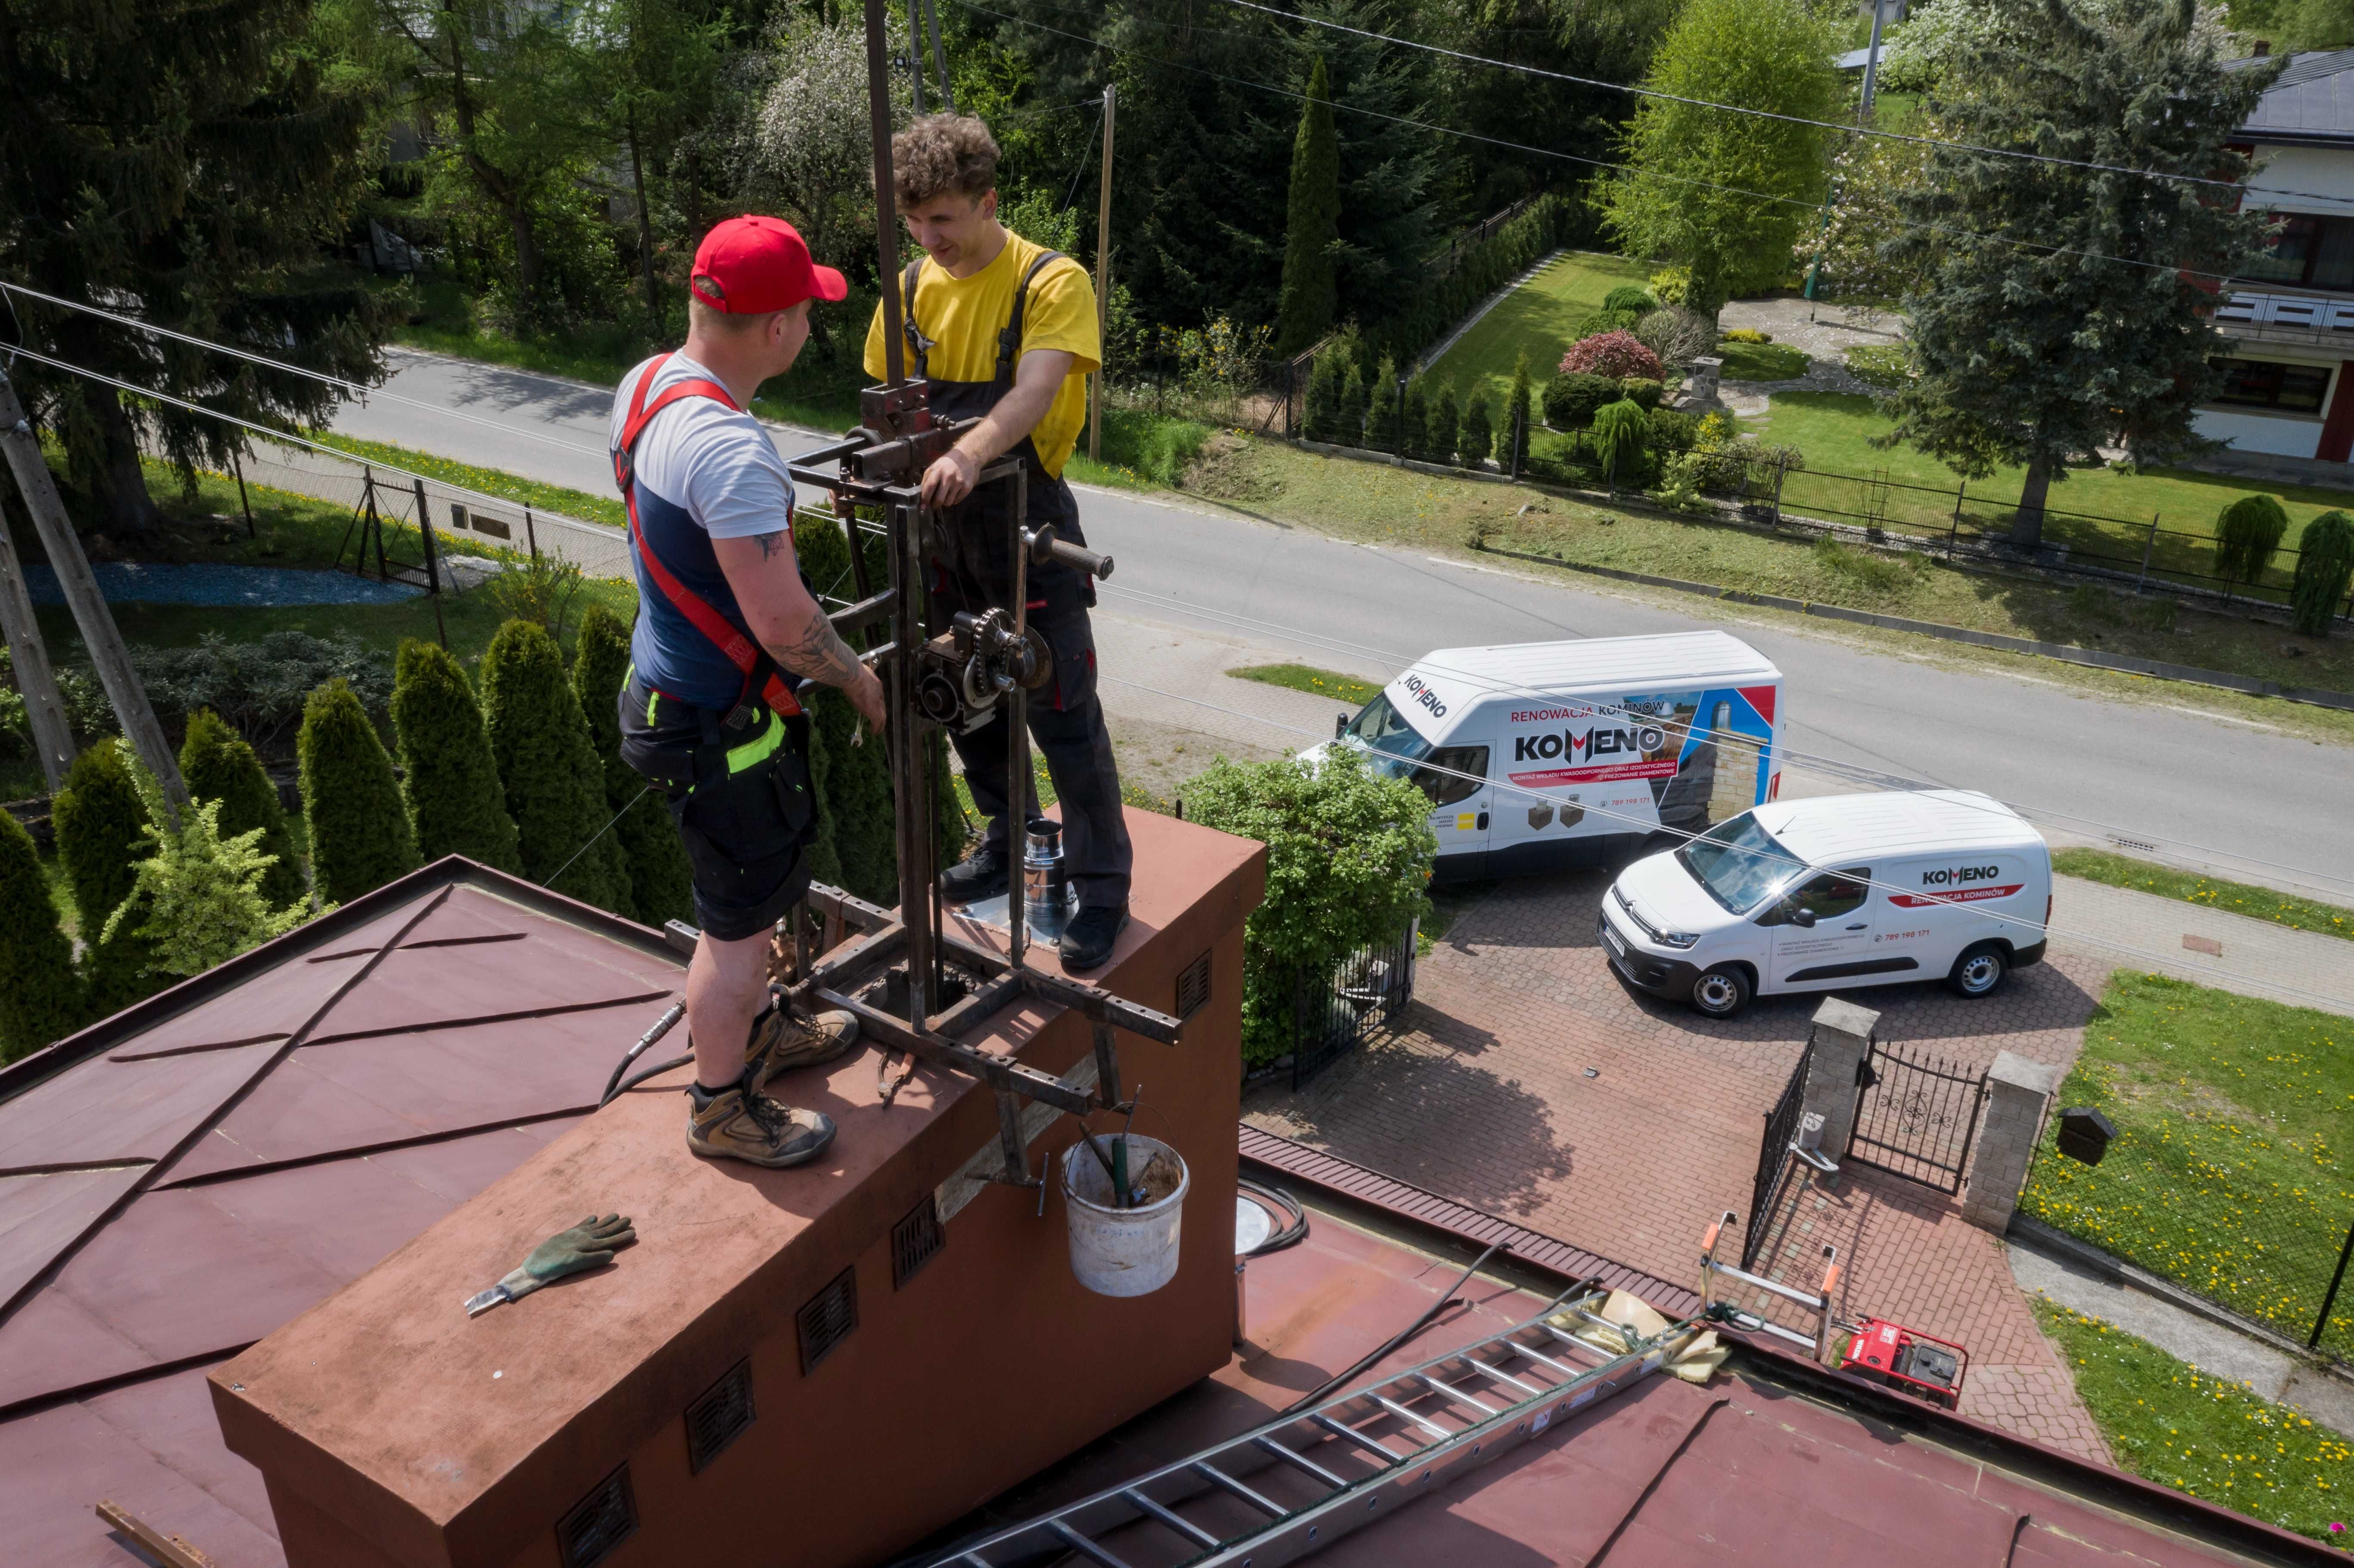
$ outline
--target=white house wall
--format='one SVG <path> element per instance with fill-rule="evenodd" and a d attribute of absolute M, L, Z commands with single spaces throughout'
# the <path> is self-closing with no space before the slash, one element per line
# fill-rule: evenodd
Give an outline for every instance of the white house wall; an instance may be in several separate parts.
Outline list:
<path fill-rule="evenodd" d="M 2258 168 L 2249 180 L 2243 204 L 2244 208 L 2268 208 L 2276 211 L 2354 216 L 2354 149 L 2270 145 L 2257 149 Z"/>
<path fill-rule="evenodd" d="M 2252 410 L 2210 408 L 2199 410 L 2193 417 L 2193 429 L 2200 436 L 2228 442 L 2235 450 L 2302 459 L 2315 459 L 2323 425 L 2321 418 L 2266 414 Z"/>

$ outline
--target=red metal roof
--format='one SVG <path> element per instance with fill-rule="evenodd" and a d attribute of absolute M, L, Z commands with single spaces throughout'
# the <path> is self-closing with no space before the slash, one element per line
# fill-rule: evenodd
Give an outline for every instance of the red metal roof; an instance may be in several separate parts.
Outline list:
<path fill-rule="evenodd" d="M 684 963 L 652 932 L 454 858 L 426 869 L 1 1072 L 0 1076 L 0 1539 L 11 1562 L 118 1567 L 131 1560 L 91 1511 L 102 1497 L 238 1568 L 271 1568 L 283 1561 L 259 1473 L 223 1447 L 202 1374 L 358 1277 L 590 1111 L 619 1056 L 675 998 Z"/>

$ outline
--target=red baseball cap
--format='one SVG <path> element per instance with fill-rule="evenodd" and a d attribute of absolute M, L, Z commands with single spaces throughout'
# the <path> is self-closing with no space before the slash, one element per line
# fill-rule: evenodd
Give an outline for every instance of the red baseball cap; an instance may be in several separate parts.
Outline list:
<path fill-rule="evenodd" d="M 788 309 L 811 297 L 837 302 L 846 296 L 846 282 L 841 271 L 814 263 L 805 241 L 792 226 L 776 217 L 748 215 L 722 221 L 706 235 L 696 253 L 689 287 L 708 306 L 728 313 L 760 313 Z"/>

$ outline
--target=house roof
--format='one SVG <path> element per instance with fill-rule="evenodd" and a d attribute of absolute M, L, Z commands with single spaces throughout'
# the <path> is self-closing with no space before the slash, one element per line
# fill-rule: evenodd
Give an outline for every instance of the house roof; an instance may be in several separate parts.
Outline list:
<path fill-rule="evenodd" d="M 2295 54 L 2260 99 L 2255 109 L 2236 134 L 2239 140 L 2271 144 L 2354 145 L 2354 48 Z M 2261 57 L 2229 62 L 2229 69 L 2250 69 L 2267 62 Z"/>
<path fill-rule="evenodd" d="M 452 856 L 0 1071 L 0 1535 L 14 1560 L 63 1568 L 131 1562 L 91 1512 L 107 1497 L 240 1568 L 270 1568 L 284 1560 L 259 1473 L 222 1446 L 203 1373 L 354 1280 L 592 1110 L 619 1056 L 677 997 L 684 962 L 655 933 Z"/>
<path fill-rule="evenodd" d="M 2311 1542 L 1729 1334 L 1735 1355 L 1704 1388 L 1658 1375 L 1572 1418 L 1488 1467 L 1455 1471 L 1451 1482 L 1325 1548 L 1313 1560 L 1326 1568 L 1397 1568 L 1431 1563 L 1491 1568 L 1552 1563 L 1823 1568 L 1824 1563 L 2035 1563 L 2055 1568 L 2343 1562 L 2343 1556 Z M 1484 1216 L 1464 1224 L 1387 1179 L 1246 1128 L 1244 1150 L 1306 1201 L 1311 1229 L 1301 1245 L 1248 1260 L 1245 1344 L 1229 1367 L 951 1526 L 899 1565 L 934 1563 L 962 1542 L 1011 1526 L 1183 1457 L 1254 1426 L 1416 1319 L 1454 1282 L 1479 1239 L 1518 1228 Z M 1368 1383 L 1490 1336 L 1541 1311 L 1564 1277 L 1525 1255 L 1517 1237 L 1513 1254 L 1457 1292 L 1461 1303 L 1362 1376 Z M 1624 1275 L 1614 1281 L 1674 1315 L 1697 1305 L 1681 1287 Z M 1150 1545 L 1114 1532 L 1097 1539 L 1123 1562 L 1149 1562 Z"/>

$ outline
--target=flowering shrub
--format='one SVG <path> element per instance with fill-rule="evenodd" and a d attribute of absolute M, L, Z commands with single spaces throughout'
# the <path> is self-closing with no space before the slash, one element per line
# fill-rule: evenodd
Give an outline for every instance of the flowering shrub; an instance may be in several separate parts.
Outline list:
<path fill-rule="evenodd" d="M 1658 356 L 1628 331 L 1612 331 L 1574 343 L 1558 366 L 1560 372 L 1598 375 L 1618 380 L 1632 378 L 1660 380 L 1662 369 Z"/>
<path fill-rule="evenodd" d="M 1751 328 L 1734 328 L 1724 332 L 1722 335 L 1723 341 L 1734 343 L 1766 344 L 1773 342 L 1771 334 L 1761 330 Z"/>

